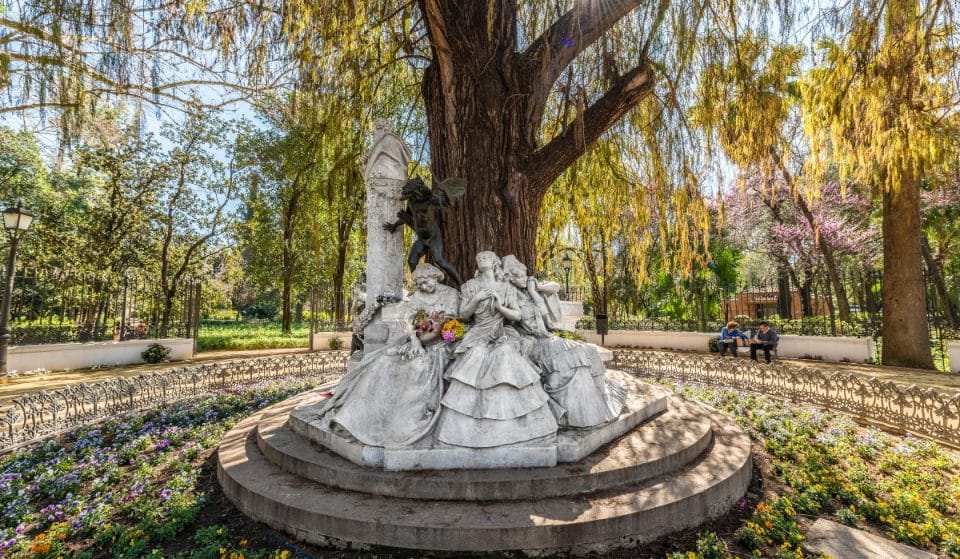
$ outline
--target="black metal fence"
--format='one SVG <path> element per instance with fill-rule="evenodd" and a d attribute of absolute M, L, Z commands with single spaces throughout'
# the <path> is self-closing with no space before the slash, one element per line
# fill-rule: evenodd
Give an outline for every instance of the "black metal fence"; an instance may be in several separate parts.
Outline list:
<path fill-rule="evenodd" d="M 779 334 L 793 335 L 822 336 L 878 337 L 880 330 L 879 317 L 857 317 L 849 322 L 837 321 L 832 324 L 828 316 L 814 316 L 795 319 L 782 319 L 775 317 L 760 319 L 752 319 L 741 317 L 735 317 L 742 330 L 756 331 L 761 321 L 767 321 Z M 712 319 L 705 322 L 697 320 L 678 320 L 654 318 L 620 317 L 611 317 L 607 325 L 610 330 L 672 331 L 683 332 L 718 332 L 725 325 L 724 321 Z M 596 325 L 595 316 L 585 316 L 576 324 L 579 329 L 595 329 Z"/>
<path fill-rule="evenodd" d="M 21 345 L 176 337 L 195 337 L 200 314 L 201 282 L 194 278 L 183 280 L 178 286 L 173 297 L 165 297 L 155 278 L 136 271 L 119 274 L 100 272 L 79 272 L 70 270 L 27 268 L 16 273 L 12 295 L 10 321 L 13 345 Z"/>

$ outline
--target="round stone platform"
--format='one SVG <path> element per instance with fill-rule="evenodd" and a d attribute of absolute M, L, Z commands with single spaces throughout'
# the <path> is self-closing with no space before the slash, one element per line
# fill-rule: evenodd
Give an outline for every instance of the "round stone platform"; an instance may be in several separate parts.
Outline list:
<path fill-rule="evenodd" d="M 663 412 L 666 408 L 668 391 L 641 381 L 620 371 L 607 371 L 607 375 L 627 390 L 624 410 L 618 418 L 606 424 L 590 429 L 575 429 L 560 431 L 555 441 L 524 443 L 492 448 L 465 448 L 448 446 L 431 441 L 419 447 L 396 449 L 365 445 L 355 439 L 338 434 L 320 419 L 323 399 L 313 402 L 308 400 L 289 413 L 288 423 L 292 430 L 322 447 L 328 449 L 358 465 L 397 471 L 416 470 L 481 469 L 542 468 L 555 466 L 559 463 L 578 462 L 605 444 L 630 431 L 647 419 Z"/>
<path fill-rule="evenodd" d="M 541 468 L 417 471 L 391 471 L 356 464 L 317 445 L 292 429 L 288 419 L 293 409 L 318 398 L 317 392 L 308 392 L 263 410 L 240 423 L 224 437 L 219 450 L 218 477 L 227 496 L 247 515 L 307 542 L 323 545 L 364 544 L 427 550 L 476 551 L 529 550 L 563 550 L 577 553 L 648 541 L 723 514 L 745 493 L 751 476 L 750 439 L 731 419 L 709 407 L 670 396 L 665 411 L 577 462 Z"/>

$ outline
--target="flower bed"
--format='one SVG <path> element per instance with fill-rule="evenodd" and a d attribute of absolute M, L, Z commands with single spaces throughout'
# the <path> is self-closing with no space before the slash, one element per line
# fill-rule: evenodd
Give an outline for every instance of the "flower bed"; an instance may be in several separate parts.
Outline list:
<path fill-rule="evenodd" d="M 786 404 L 771 398 L 738 391 L 667 381 L 663 385 L 732 414 L 762 449 L 769 466 L 772 480 L 750 518 L 725 541 L 710 533 L 701 538 L 695 551 L 674 554 L 671 559 L 714 559 L 743 556 L 785 558 L 806 557 L 802 548 L 805 530 L 822 515 L 832 520 L 881 534 L 899 542 L 960 558 L 960 457 L 935 443 L 910 437 L 898 438 L 874 429 L 862 429 L 847 416 L 825 413 L 811 406 Z"/>
<path fill-rule="evenodd" d="M 0 557 L 92 557 L 137 558 L 147 557 L 278 558 L 291 556 L 288 549 L 250 549 L 243 534 L 234 534 L 227 526 L 204 526 L 197 519 L 209 496 L 203 480 L 204 465 L 213 453 L 222 435 L 241 419 L 263 407 L 314 386 L 316 382 L 299 380 L 265 382 L 224 391 L 216 395 L 170 405 L 142 414 L 104 421 L 0 458 Z"/>

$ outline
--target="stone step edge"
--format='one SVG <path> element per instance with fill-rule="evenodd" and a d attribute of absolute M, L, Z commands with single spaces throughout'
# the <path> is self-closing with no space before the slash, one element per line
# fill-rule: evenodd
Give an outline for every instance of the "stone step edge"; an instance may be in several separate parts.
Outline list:
<path fill-rule="evenodd" d="M 286 472 L 340 489 L 401 498 L 445 500 L 519 500 L 589 493 L 643 481 L 681 468 L 701 455 L 713 440 L 709 416 L 696 414 L 697 407 L 673 397 L 668 411 L 609 444 L 610 452 L 616 452 L 618 447 L 637 449 L 621 451 L 621 461 L 612 465 L 613 459 L 604 459 L 596 453 L 576 464 L 565 464 L 550 468 L 490 470 L 455 470 L 395 472 L 360 466 L 310 442 L 285 425 L 290 406 L 265 411 L 256 431 L 258 448 L 263 455 Z"/>
<path fill-rule="evenodd" d="M 700 461 L 685 471 L 650 484 L 586 496 L 525 501 L 481 502 L 423 501 L 372 496 L 329 488 L 287 473 L 268 461 L 256 446 L 254 429 L 261 415 L 245 420 L 226 435 L 218 452 L 218 478 L 228 498 L 246 515 L 308 542 L 326 546 L 336 541 L 414 549 L 460 551 L 543 550 L 586 551 L 646 542 L 672 532 L 695 526 L 725 513 L 746 492 L 751 476 L 750 438 L 734 423 L 714 410 L 714 446 Z"/>

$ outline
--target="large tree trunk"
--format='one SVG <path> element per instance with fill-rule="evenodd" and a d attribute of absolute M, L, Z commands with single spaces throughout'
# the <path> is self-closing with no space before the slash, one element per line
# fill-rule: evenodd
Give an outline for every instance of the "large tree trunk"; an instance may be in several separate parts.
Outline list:
<path fill-rule="evenodd" d="M 898 184 L 887 184 L 882 188 L 883 208 L 882 220 L 884 275 L 882 291 L 882 337 L 882 364 L 930 369 L 934 368 L 929 339 L 926 299 L 921 243 L 923 233 L 921 225 L 920 202 L 921 177 L 919 168 L 912 160 L 906 159 L 899 165 Z M 888 93 L 892 109 L 903 103 L 911 103 L 919 88 L 919 80 L 913 48 L 909 48 L 918 39 L 909 32 L 918 12 L 918 0 L 891 2 L 887 7 L 884 45 L 891 55 L 886 69 L 888 82 L 897 84 L 896 88 Z M 888 130 L 903 134 L 908 132 L 897 132 L 898 124 L 892 114 L 888 114 Z"/>
<path fill-rule="evenodd" d="M 645 60 L 625 74 L 606 93 L 579 114 L 560 134 L 541 147 L 538 140 L 547 97 L 556 79 L 573 58 L 637 5 L 639 0 L 608 0 L 600 10 L 590 3 L 578 3 L 523 52 L 517 52 L 516 3 L 508 1 L 488 2 L 446 2 L 442 0 L 419 0 L 433 48 L 431 64 L 426 71 L 422 85 L 429 129 L 433 181 L 456 177 L 466 179 L 466 195 L 445 211 L 443 227 L 444 255 L 464 277 L 471 277 L 475 267 L 474 257 L 481 250 L 492 250 L 501 255 L 514 254 L 535 273 L 535 243 L 541 204 L 547 187 L 605 131 L 653 90 L 653 72 Z"/>
<path fill-rule="evenodd" d="M 922 273 L 923 265 L 920 239 L 922 234 L 920 219 L 920 178 L 909 170 L 903 174 L 899 189 L 883 192 L 883 214 L 882 218 L 884 273 L 882 288 L 883 311 L 882 316 L 882 362 L 886 365 L 934 369 L 929 340 L 925 285 Z"/>
<path fill-rule="evenodd" d="M 443 230 L 445 256 L 465 279 L 472 276 L 475 255 L 482 250 L 493 250 L 500 255 L 513 254 L 532 268 L 542 192 L 533 192 L 523 180 L 520 155 L 534 151 L 533 137 L 536 132 L 524 124 L 523 114 L 527 108 L 526 95 L 514 95 L 523 89 L 515 68 L 515 25 L 495 26 L 496 38 L 488 42 L 484 15 L 464 14 L 460 17 L 445 19 L 447 40 L 458 46 L 450 55 L 458 70 L 440 68 L 436 59 L 425 73 L 423 88 L 428 118 L 433 182 L 452 177 L 466 178 L 466 195 L 446 211 Z M 486 14 L 485 2 L 466 2 L 462 7 L 465 12 L 473 8 Z"/>

